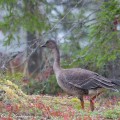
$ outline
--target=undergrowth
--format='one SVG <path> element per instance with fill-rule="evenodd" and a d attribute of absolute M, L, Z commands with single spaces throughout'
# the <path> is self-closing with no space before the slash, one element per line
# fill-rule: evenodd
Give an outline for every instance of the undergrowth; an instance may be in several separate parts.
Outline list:
<path fill-rule="evenodd" d="M 12 82 L 7 78 L 3 79 L 1 77 L 0 82 L 0 120 L 21 120 L 19 119 L 26 120 L 47 120 L 45 119 L 54 120 L 108 120 L 106 119 L 120 120 L 120 98 L 118 97 L 110 98 L 103 98 L 99 97 L 95 102 L 96 109 L 92 112 L 90 111 L 89 102 L 89 98 L 87 97 L 83 98 L 85 99 L 85 110 L 82 110 L 81 108 L 79 99 L 74 97 L 63 95 L 58 96 L 40 95 L 26 95 L 21 89 L 21 88 Z"/>

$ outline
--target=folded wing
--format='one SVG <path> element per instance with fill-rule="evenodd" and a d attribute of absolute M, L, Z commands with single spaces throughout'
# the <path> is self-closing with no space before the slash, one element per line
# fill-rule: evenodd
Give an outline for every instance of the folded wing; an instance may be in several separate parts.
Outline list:
<path fill-rule="evenodd" d="M 116 87 L 115 89 L 115 84 L 110 80 L 106 78 L 105 78 L 102 76 L 94 72 L 88 71 L 89 70 L 79 69 L 81 70 L 77 69 L 76 72 L 72 72 L 72 70 L 68 72 L 69 73 L 65 73 L 65 77 L 64 75 L 65 79 L 69 82 L 68 83 L 78 88 L 83 89 L 88 89 L 86 90 L 101 88 L 113 89 L 113 90 L 117 91 Z M 71 75 L 66 75 L 66 74 L 70 74 Z M 73 70 L 74 71 L 76 70 Z"/>

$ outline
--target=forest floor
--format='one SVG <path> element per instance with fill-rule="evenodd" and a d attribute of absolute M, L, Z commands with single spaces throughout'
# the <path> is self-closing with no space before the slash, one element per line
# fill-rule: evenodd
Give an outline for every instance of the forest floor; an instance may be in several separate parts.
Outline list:
<path fill-rule="evenodd" d="M 19 101 L 14 102 L 10 103 L 11 102 L 5 103 L 1 102 L 0 105 L 1 109 L 0 110 L 0 120 L 113 120 L 120 120 L 120 99 L 102 99 L 100 104 L 100 101 L 95 101 L 95 105 L 96 107 L 94 112 L 92 112 L 90 111 L 89 102 L 88 98 L 85 98 L 85 111 L 81 110 L 80 102 L 79 99 L 78 99 L 74 97 L 64 96 L 60 96 L 54 97 L 56 96 L 40 95 L 29 95 L 31 96 L 26 96 L 27 101 L 22 100 L 22 104 L 19 103 Z"/>
<path fill-rule="evenodd" d="M 112 97 L 106 98 L 102 96 L 100 96 L 96 99 L 95 104 L 95 109 L 92 113 L 90 110 L 89 103 L 89 98 L 87 97 L 83 98 L 85 99 L 85 110 L 82 110 L 81 108 L 79 99 L 76 98 L 71 96 L 63 95 L 56 96 L 42 95 L 27 95 L 23 92 L 21 90 L 19 87 L 10 81 L 8 80 L 2 81 L 1 79 L 0 84 L 0 120 L 120 120 L 120 97 Z M 5 93 L 3 92 L 1 91 L 5 91 Z"/>

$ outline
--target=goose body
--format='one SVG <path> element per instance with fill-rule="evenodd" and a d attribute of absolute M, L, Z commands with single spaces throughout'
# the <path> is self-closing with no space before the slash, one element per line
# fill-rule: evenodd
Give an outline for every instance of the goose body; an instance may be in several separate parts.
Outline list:
<path fill-rule="evenodd" d="M 105 89 L 110 89 L 117 90 L 116 87 L 116 86 L 120 86 L 120 81 L 114 82 L 116 81 L 112 81 L 96 73 L 85 69 L 79 68 L 64 69 L 60 67 L 60 55 L 59 50 L 55 41 L 51 40 L 49 40 L 41 47 L 46 47 L 52 49 L 52 50 L 54 57 L 54 61 L 53 68 L 57 81 L 58 85 L 66 92 L 71 95 L 75 95 L 76 96 L 80 99 L 82 108 L 84 109 L 84 103 L 83 96 L 85 95 L 89 95 L 90 97 L 90 106 L 92 111 L 94 110 L 94 106 L 93 101 L 96 97 L 97 96 L 103 92 L 104 92 Z"/>
<path fill-rule="evenodd" d="M 78 97 L 82 95 L 92 95 L 96 94 L 96 90 L 98 90 L 99 93 L 101 87 L 101 90 L 103 90 L 101 86 L 103 85 L 98 85 L 99 83 L 98 81 L 98 84 L 93 83 L 96 82 L 92 77 L 96 77 L 97 79 L 98 75 L 95 73 L 84 69 L 78 68 L 74 68 L 72 69 L 62 69 L 57 73 L 56 74 L 56 78 L 59 86 L 66 92 L 72 95 L 77 95 Z"/>

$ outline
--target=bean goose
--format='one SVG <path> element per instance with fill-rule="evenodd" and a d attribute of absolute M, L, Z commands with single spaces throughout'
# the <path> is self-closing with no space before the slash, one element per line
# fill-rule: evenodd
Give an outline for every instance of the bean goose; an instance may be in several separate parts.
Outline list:
<path fill-rule="evenodd" d="M 58 85 L 66 92 L 69 94 L 77 96 L 80 100 L 81 102 L 81 106 L 83 110 L 84 108 L 84 103 L 83 96 L 88 95 L 90 96 L 90 107 L 93 112 L 94 109 L 94 105 L 93 101 L 96 97 L 97 96 L 101 94 L 106 88 L 109 89 L 117 90 L 116 87 L 116 86 L 120 86 L 120 81 L 112 81 L 106 78 L 105 78 L 98 74 L 94 72 L 80 68 L 64 69 L 60 67 L 60 55 L 58 47 L 55 41 L 51 40 L 48 40 L 45 44 L 40 47 L 46 47 L 52 50 L 54 57 L 53 69 L 57 80 Z"/>

